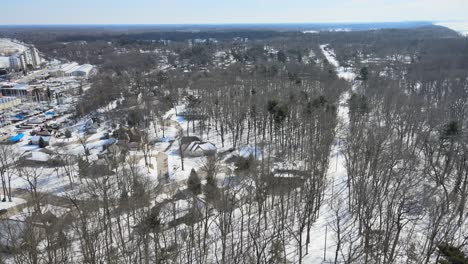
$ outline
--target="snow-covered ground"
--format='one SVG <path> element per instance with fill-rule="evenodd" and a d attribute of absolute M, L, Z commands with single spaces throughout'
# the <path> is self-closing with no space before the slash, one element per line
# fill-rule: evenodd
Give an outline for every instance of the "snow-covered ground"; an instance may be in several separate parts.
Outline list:
<path fill-rule="evenodd" d="M 2 38 L 1 40 L 0 38 L 0 55 L 9 56 L 17 52 L 22 52 L 26 50 L 28 48 L 19 42 L 8 39 L 6 39 Z"/>
<path fill-rule="evenodd" d="M 320 45 L 320 47 L 324 55 L 330 64 L 336 68 L 337 75 L 341 78 L 351 82 L 352 81 L 356 78 L 356 74 L 354 73 L 352 69 L 341 66 L 340 65 L 336 58 L 336 55 L 333 50 L 330 49 L 328 44 L 323 44 L 325 45 Z"/>
<path fill-rule="evenodd" d="M 330 154 L 330 162 L 328 170 L 327 185 L 324 196 L 324 200 L 320 209 L 320 213 L 318 218 L 314 224 L 311 232 L 311 242 L 308 249 L 309 253 L 304 259 L 303 263 L 311 264 L 332 263 L 334 259 L 336 248 L 335 238 L 331 235 L 334 221 L 336 217 L 335 215 L 339 201 L 345 201 L 347 188 L 346 190 L 347 171 L 345 165 L 345 158 L 341 152 L 340 140 L 346 131 L 347 125 L 349 119 L 348 114 L 349 110 L 347 102 L 351 93 L 347 91 L 340 96 L 338 111 L 338 125 L 336 129 L 336 136 L 335 143 Z M 321 45 L 322 52 L 330 63 L 335 67 L 339 77 L 351 82 L 356 78 L 356 74 L 352 72 L 352 69 L 347 69 L 340 66 L 333 51 L 326 45 Z"/>
<path fill-rule="evenodd" d="M 26 203 L 26 200 L 20 198 L 14 197 L 12 197 L 12 202 L 1 202 L 0 200 L 0 210 L 7 209 L 21 204 Z M 3 194 L 2 197 L 3 199 Z"/>

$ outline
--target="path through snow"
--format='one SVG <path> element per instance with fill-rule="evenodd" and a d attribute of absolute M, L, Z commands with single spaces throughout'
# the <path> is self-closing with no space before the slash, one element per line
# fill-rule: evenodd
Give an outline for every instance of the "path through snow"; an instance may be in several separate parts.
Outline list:
<path fill-rule="evenodd" d="M 346 198 L 346 185 L 347 173 L 345 163 L 345 159 L 341 152 L 340 140 L 345 136 L 348 120 L 348 113 L 349 111 L 347 102 L 350 96 L 350 91 L 346 91 L 341 96 L 339 101 L 338 116 L 339 121 L 336 129 L 335 144 L 332 149 L 330 159 L 327 181 L 327 186 L 324 196 L 324 200 L 320 209 L 319 217 L 311 230 L 311 240 L 308 250 L 309 254 L 304 257 L 303 263 L 310 264 L 329 263 L 333 263 L 336 249 L 332 228 L 335 217 L 333 208 L 340 202 L 340 197 Z M 333 50 L 330 49 L 328 45 L 321 45 L 320 47 L 324 55 L 327 59 L 336 69 L 338 77 L 346 80 L 352 83 L 354 89 L 357 84 L 354 82 L 356 75 L 352 70 L 341 66 L 337 60 Z"/>

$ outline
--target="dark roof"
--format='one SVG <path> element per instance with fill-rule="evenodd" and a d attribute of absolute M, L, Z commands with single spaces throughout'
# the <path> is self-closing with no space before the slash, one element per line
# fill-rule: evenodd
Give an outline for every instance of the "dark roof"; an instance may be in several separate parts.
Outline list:
<path fill-rule="evenodd" d="M 182 137 L 180 141 L 180 144 L 183 145 L 189 144 L 195 141 L 200 141 L 200 139 L 198 137 L 194 136 L 188 136 L 186 137 Z"/>
<path fill-rule="evenodd" d="M 43 131 L 36 132 L 36 135 L 41 136 L 51 136 L 50 132 L 46 130 L 41 130 Z"/>

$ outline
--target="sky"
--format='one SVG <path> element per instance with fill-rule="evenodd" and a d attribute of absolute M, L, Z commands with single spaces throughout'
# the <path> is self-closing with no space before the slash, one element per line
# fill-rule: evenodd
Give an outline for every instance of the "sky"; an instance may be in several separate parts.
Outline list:
<path fill-rule="evenodd" d="M 73 0 L 0 0 L 1 13 L 0 18 L 0 25 L 43 24 L 209 24 L 266 23 L 350 22 L 383 22 L 406 21 L 445 21 L 468 20 L 468 0 Z"/>

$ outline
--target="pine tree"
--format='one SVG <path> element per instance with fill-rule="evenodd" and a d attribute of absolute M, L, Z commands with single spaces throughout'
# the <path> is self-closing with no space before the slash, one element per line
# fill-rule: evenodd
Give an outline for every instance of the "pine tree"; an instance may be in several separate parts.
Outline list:
<path fill-rule="evenodd" d="M 219 195 L 219 191 L 215 177 L 211 174 L 208 174 L 206 180 L 208 181 L 207 182 L 204 189 L 205 196 L 207 201 L 212 203 L 216 201 L 218 199 Z"/>
<path fill-rule="evenodd" d="M 458 248 L 448 244 L 444 243 L 444 244 L 439 245 L 438 248 L 442 258 L 439 262 L 441 264 L 468 264 L 468 259 L 462 251 Z"/>
<path fill-rule="evenodd" d="M 70 130 L 67 129 L 67 131 L 66 129 L 64 134 L 67 139 L 71 138 L 72 135 Z"/>
<path fill-rule="evenodd" d="M 283 62 L 281 63 L 285 63 L 287 59 L 286 55 L 283 51 L 279 50 L 281 51 L 278 51 L 277 56 L 278 61 Z"/>
<path fill-rule="evenodd" d="M 202 188 L 201 182 L 199 177 L 195 170 L 193 169 L 192 169 L 189 176 L 187 184 L 189 190 L 191 190 L 194 195 L 198 195 L 201 194 Z"/>
<path fill-rule="evenodd" d="M 78 158 L 78 173 L 81 179 L 88 176 L 89 168 L 90 165 L 88 161 L 84 159 L 80 158 L 79 160 Z"/>
<path fill-rule="evenodd" d="M 46 144 L 43 138 L 41 137 L 40 136 L 38 143 L 39 148 L 45 148 L 46 146 Z"/>
<path fill-rule="evenodd" d="M 364 81 L 368 80 L 369 72 L 367 67 L 363 67 L 362 69 L 361 67 L 360 74 L 360 79 Z"/>

